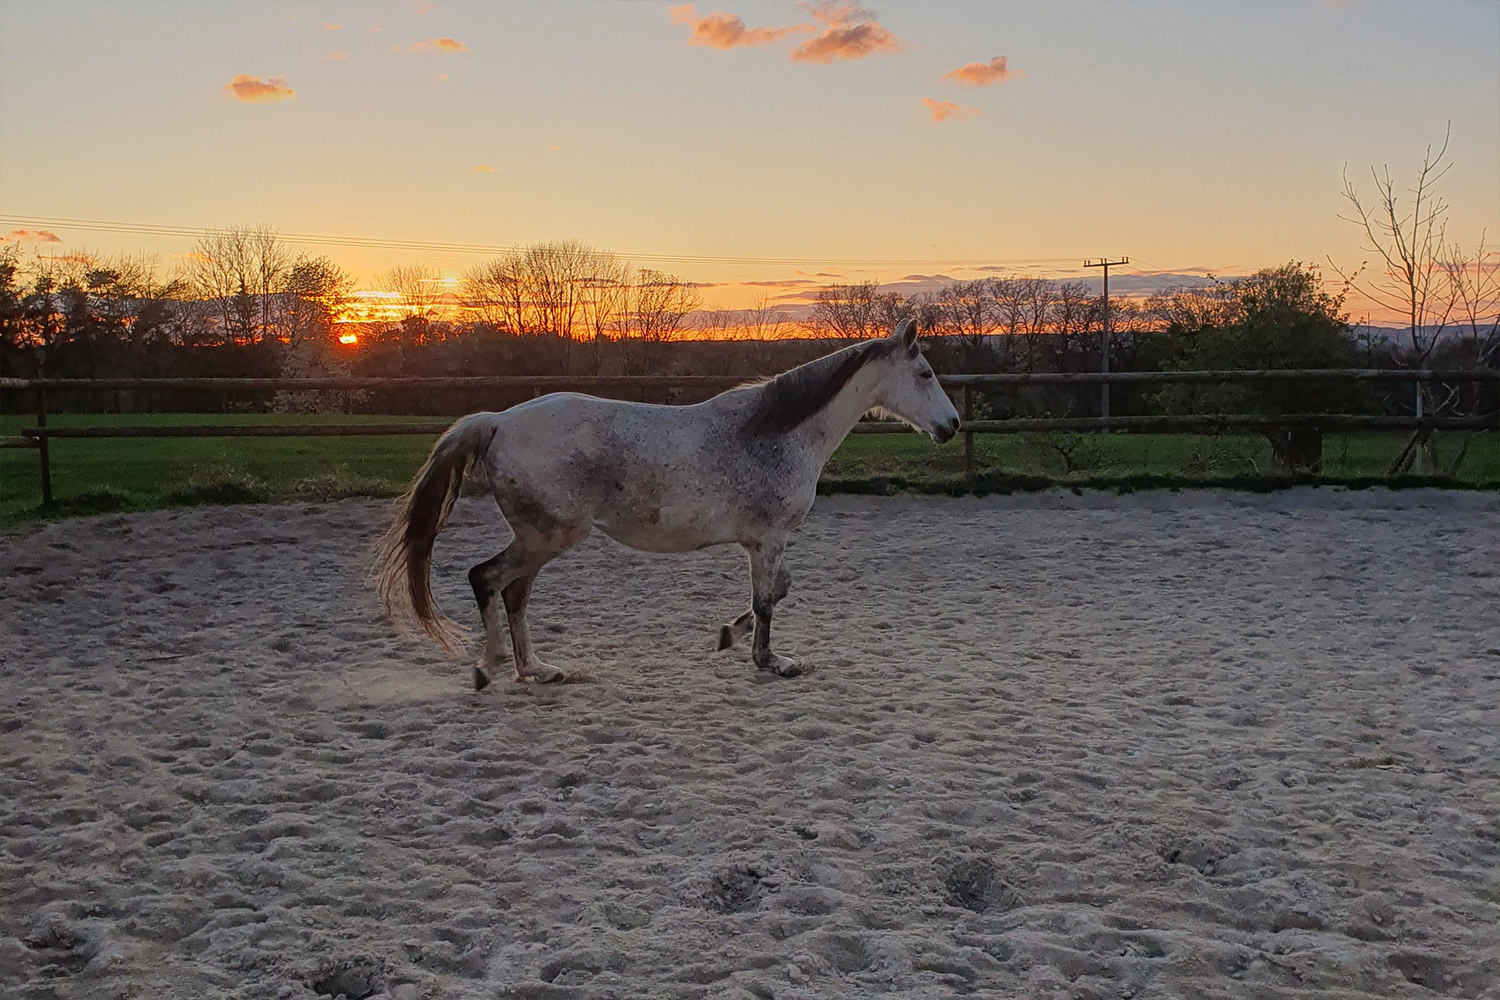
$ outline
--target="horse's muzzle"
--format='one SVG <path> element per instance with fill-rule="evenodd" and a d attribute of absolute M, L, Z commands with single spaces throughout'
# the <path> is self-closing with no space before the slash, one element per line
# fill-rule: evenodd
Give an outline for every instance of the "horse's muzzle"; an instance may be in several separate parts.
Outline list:
<path fill-rule="evenodd" d="M 961 425 L 960 421 L 957 417 L 953 417 L 945 424 L 933 430 L 932 435 L 937 443 L 942 444 L 952 439 L 958 432 Z"/>

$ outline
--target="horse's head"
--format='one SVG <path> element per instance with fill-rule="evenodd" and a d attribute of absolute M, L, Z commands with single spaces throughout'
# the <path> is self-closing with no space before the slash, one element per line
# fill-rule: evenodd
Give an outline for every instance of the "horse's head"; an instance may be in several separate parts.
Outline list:
<path fill-rule="evenodd" d="M 957 411 L 939 383 L 931 366 L 923 356 L 918 341 L 918 325 L 915 319 L 904 319 L 887 339 L 889 347 L 877 363 L 882 368 L 876 391 L 875 408 L 910 424 L 931 437 L 937 443 L 946 442 L 958 432 L 960 421 Z"/>

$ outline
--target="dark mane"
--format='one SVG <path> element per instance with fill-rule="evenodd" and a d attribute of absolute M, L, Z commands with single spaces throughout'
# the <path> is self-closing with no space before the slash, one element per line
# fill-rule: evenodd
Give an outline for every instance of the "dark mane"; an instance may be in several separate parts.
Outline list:
<path fill-rule="evenodd" d="M 849 381 L 866 363 L 890 354 L 896 345 L 883 338 L 853 345 L 789 370 L 762 383 L 760 396 L 743 429 L 749 435 L 782 434 L 790 432 L 827 406 Z"/>

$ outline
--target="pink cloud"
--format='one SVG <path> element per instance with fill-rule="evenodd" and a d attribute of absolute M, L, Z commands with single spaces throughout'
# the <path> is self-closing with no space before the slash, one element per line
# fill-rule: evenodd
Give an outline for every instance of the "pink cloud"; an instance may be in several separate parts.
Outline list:
<path fill-rule="evenodd" d="M 345 26 L 342 24 L 325 21 L 322 26 L 325 31 L 335 31 L 342 30 Z"/>
<path fill-rule="evenodd" d="M 322 57 L 322 61 L 342 61 L 347 60 L 348 54 L 343 50 L 336 50 Z"/>
<path fill-rule="evenodd" d="M 939 123 L 951 118 L 964 119 L 974 117 L 980 114 L 980 108 L 964 108 L 951 101 L 939 100 L 924 96 L 922 103 L 928 110 L 934 123 Z"/>
<path fill-rule="evenodd" d="M 484 174 L 496 173 L 498 169 L 484 163 L 482 163 L 473 168 L 473 172 Z"/>
<path fill-rule="evenodd" d="M 1013 78 L 1025 75 L 1020 71 L 1009 68 L 1007 57 L 999 56 L 992 59 L 987 63 L 977 62 L 964 65 L 945 74 L 942 79 L 976 87 L 1001 84 Z"/>
<path fill-rule="evenodd" d="M 748 29 L 740 16 L 716 10 L 703 17 L 698 16 L 694 4 L 689 3 L 669 8 L 673 24 L 689 24 L 693 29 L 687 43 L 721 49 L 770 43 L 780 40 L 790 34 L 815 31 L 812 25 L 802 25 Z"/>
<path fill-rule="evenodd" d="M 236 76 L 223 90 L 242 102 L 261 103 L 272 103 L 295 98 L 295 92 L 282 77 L 273 77 L 266 81 L 250 75 L 241 74 Z"/>
<path fill-rule="evenodd" d="M 408 51 L 428 51 L 433 50 L 452 53 L 467 52 L 467 46 L 462 42 L 450 37 L 436 37 L 418 42 L 409 47 Z"/>
<path fill-rule="evenodd" d="M 857 3 L 838 0 L 822 0 L 822 2 L 801 4 L 812 17 L 825 26 L 817 35 L 794 48 L 791 54 L 793 61 L 821 63 L 857 59 L 876 54 L 898 52 L 904 48 L 904 42 L 879 23 L 871 11 Z"/>
<path fill-rule="evenodd" d="M 28 242 L 59 243 L 63 241 L 56 234 L 48 230 L 16 229 L 7 234 L 0 235 L 0 243 L 13 242 Z"/>

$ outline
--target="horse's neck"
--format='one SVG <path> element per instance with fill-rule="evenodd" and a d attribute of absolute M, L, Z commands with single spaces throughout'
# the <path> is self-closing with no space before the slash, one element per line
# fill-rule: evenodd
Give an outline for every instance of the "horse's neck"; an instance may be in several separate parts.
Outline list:
<path fill-rule="evenodd" d="M 805 434 L 818 459 L 819 468 L 825 463 L 864 414 L 874 406 L 874 387 L 866 370 L 852 377 L 825 407 L 805 422 L 799 430 Z"/>

